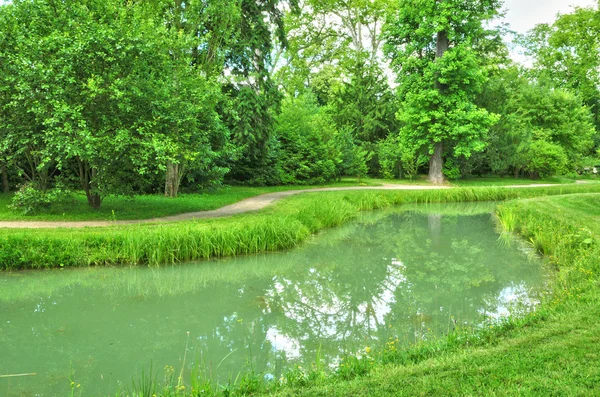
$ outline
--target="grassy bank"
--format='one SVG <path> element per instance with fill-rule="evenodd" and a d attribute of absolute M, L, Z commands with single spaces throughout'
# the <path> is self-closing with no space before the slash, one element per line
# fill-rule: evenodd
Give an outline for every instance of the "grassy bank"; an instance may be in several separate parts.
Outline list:
<path fill-rule="evenodd" d="M 278 250 L 291 247 L 305 240 L 310 234 L 322 229 L 339 225 L 357 215 L 360 211 L 385 208 L 390 206 L 412 203 L 452 202 L 467 201 L 500 201 L 510 199 L 573 193 L 585 193 L 600 192 L 600 185 L 566 185 L 553 187 L 508 189 L 498 188 L 463 188 L 427 191 L 348 191 L 306 194 L 288 198 L 260 212 L 219 219 L 180 222 L 171 224 L 137 225 L 95 229 L 15 230 L 0 230 L 0 267 L 4 269 L 16 269 L 99 265 L 142 264 L 156 265 L 235 255 Z"/>
<path fill-rule="evenodd" d="M 14 193 L 4 194 L 0 192 L 0 221 L 102 221 L 147 219 L 175 215 L 189 212 L 206 211 L 213 210 L 248 198 L 267 193 L 301 189 L 311 189 L 329 187 L 366 186 L 379 186 L 383 184 L 418 185 L 431 185 L 423 175 L 413 180 L 389 180 L 365 178 L 344 178 L 340 181 L 325 185 L 311 186 L 285 186 L 263 187 L 228 186 L 200 193 L 192 193 L 182 194 L 175 199 L 165 197 L 161 195 L 140 195 L 132 197 L 118 196 L 110 196 L 105 198 L 100 208 L 93 208 L 88 205 L 87 200 L 83 192 L 74 192 L 67 198 L 35 213 L 25 215 L 22 211 L 9 209 Z M 498 178 L 480 178 L 455 181 L 451 185 L 456 186 L 471 187 L 540 184 L 567 184 L 575 181 L 563 178 L 552 178 L 534 181 L 530 179 Z"/>
<path fill-rule="evenodd" d="M 597 320 L 600 315 L 600 201 L 600 194 L 578 194 L 511 201 L 498 207 L 499 222 L 508 232 L 519 233 L 551 260 L 557 271 L 550 285 L 551 292 L 535 312 L 523 317 L 488 324 L 479 329 L 458 329 L 445 338 L 402 349 L 392 339 L 384 348 L 362 352 L 360 357 L 348 357 L 337 370 L 327 371 L 319 366 L 318 356 L 312 369 L 300 369 L 287 373 L 282 382 L 265 383 L 260 374 L 247 374 L 236 379 L 235 385 L 223 385 L 217 388 L 202 379 L 173 380 L 170 385 L 157 387 L 150 382 L 145 385 L 159 396 L 252 395 L 299 396 L 399 396 L 428 395 L 483 395 L 487 396 L 540 395 L 596 395 L 600 381 L 600 324 Z M 146 394 L 134 391 L 122 395 L 141 396 Z"/>
<path fill-rule="evenodd" d="M 575 183 L 574 179 L 563 177 L 551 177 L 533 180 L 529 178 L 496 177 L 483 177 L 479 178 L 460 179 L 451 182 L 452 185 L 457 186 L 468 187 L 488 185 L 489 186 L 525 185 L 534 184 L 566 184 Z M 595 182 L 592 179 L 589 183 Z"/>
<path fill-rule="evenodd" d="M 6 194 L 0 192 L 0 221 L 76 221 L 99 220 L 105 221 L 146 219 L 180 214 L 190 212 L 214 210 L 247 198 L 267 193 L 300 189 L 309 189 L 327 187 L 339 187 L 363 185 L 372 186 L 380 185 L 382 181 L 376 180 L 364 179 L 359 182 L 356 178 L 345 178 L 341 181 L 326 185 L 310 186 L 283 186 L 261 187 L 228 186 L 202 193 L 181 194 L 176 199 L 165 197 L 161 195 L 140 195 L 132 197 L 120 196 L 110 196 L 105 198 L 100 208 L 93 208 L 88 205 L 84 192 L 73 192 L 70 197 L 41 210 L 37 213 L 25 215 L 21 211 L 9 209 L 14 193 Z"/>

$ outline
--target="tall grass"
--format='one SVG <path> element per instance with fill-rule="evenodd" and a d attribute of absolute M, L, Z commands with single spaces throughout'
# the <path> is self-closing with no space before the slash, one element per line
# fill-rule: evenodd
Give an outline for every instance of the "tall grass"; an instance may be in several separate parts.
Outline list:
<path fill-rule="evenodd" d="M 0 234 L 0 269 L 12 269 L 125 264 L 157 266 L 195 260 L 279 250 L 292 247 L 305 240 L 309 235 L 322 229 L 337 226 L 355 217 L 362 211 L 379 209 L 411 203 L 433 203 L 489 201 L 501 201 L 511 199 L 577 193 L 600 193 L 600 185 L 565 185 L 545 188 L 461 188 L 441 190 L 395 191 L 349 191 L 310 193 L 288 198 L 258 213 L 209 220 L 189 221 L 167 224 L 139 225 L 105 228 L 38 230 L 3 230 Z"/>

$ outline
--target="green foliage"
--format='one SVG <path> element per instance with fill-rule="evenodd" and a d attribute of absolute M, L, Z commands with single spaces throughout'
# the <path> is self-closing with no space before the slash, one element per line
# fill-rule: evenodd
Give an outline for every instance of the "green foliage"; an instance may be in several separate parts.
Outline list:
<path fill-rule="evenodd" d="M 287 46 L 287 39 L 279 0 L 268 0 L 260 2 L 248 0 L 242 0 L 238 3 L 240 19 L 234 29 L 230 43 L 226 51 L 225 63 L 234 77 L 233 81 L 226 86 L 226 91 L 233 103 L 232 113 L 227 115 L 228 125 L 231 131 L 233 144 L 240 149 L 240 157 L 229 165 L 232 169 L 230 178 L 237 182 L 253 184 L 270 184 L 277 183 L 277 179 L 269 180 L 269 176 L 275 174 L 276 155 L 270 151 L 277 149 L 272 138 L 274 125 L 273 116 L 279 109 L 281 97 L 277 87 L 272 80 L 269 68 L 275 40 L 284 48 Z M 289 1 L 292 9 L 296 9 L 297 1 Z"/>
<path fill-rule="evenodd" d="M 332 92 L 330 99 L 333 109 L 334 119 L 339 128 L 349 128 L 357 141 L 373 143 L 397 131 L 399 127 L 395 115 L 397 108 L 395 98 L 382 71 L 376 66 L 368 66 L 365 59 L 358 59 L 347 72 L 351 76 L 348 82 L 342 84 L 337 91 Z"/>
<path fill-rule="evenodd" d="M 580 97 L 593 113 L 596 132 L 600 131 L 600 60 L 598 56 L 600 49 L 600 6 L 582 8 L 578 7 L 571 13 L 559 15 L 553 24 L 541 24 L 531 31 L 525 40 L 525 44 L 535 61 L 533 71 L 538 79 L 547 80 L 557 87 L 570 90 Z M 600 138 L 596 134 L 596 147 Z"/>
<path fill-rule="evenodd" d="M 417 174 L 420 167 L 427 163 L 427 157 L 418 153 L 414 148 L 400 144 L 398 135 L 390 135 L 387 139 L 383 140 L 378 143 L 378 160 L 381 172 L 385 179 L 404 178 L 413 179 Z"/>
<path fill-rule="evenodd" d="M 419 151 L 433 155 L 435 150 L 453 158 L 463 157 L 468 159 L 472 154 L 483 150 L 485 146 L 484 138 L 488 129 L 498 121 L 498 117 L 475 105 L 474 100 L 486 79 L 481 58 L 486 54 L 478 53 L 472 44 L 487 35 L 482 24 L 496 15 L 500 3 L 495 0 L 484 0 L 466 3 L 461 1 L 448 1 L 440 2 L 432 0 L 418 3 L 407 0 L 400 2 L 391 24 L 387 28 L 386 35 L 387 41 L 386 50 L 393 60 L 392 65 L 399 74 L 399 96 L 402 104 L 398 116 L 402 124 L 400 136 L 404 144 Z"/>
<path fill-rule="evenodd" d="M 276 120 L 275 132 L 280 146 L 278 165 L 281 173 L 281 182 L 285 184 L 303 183 L 312 184 L 323 183 L 332 180 L 336 177 L 336 166 L 340 161 L 340 152 L 335 146 L 335 139 L 337 131 L 325 108 L 318 108 L 313 95 L 308 92 L 295 98 L 286 99 L 282 106 L 282 111 Z"/>
<path fill-rule="evenodd" d="M 371 158 L 373 152 L 370 152 L 363 147 L 358 145 L 351 131 L 347 128 L 342 128 L 335 138 L 337 147 L 340 151 L 340 160 L 337 168 L 338 176 L 340 177 L 346 175 L 361 177 L 367 176 L 368 168 L 367 164 Z"/>
<path fill-rule="evenodd" d="M 526 169 L 534 175 L 545 177 L 564 173 L 568 162 L 566 154 L 561 146 L 542 140 L 535 141 L 529 146 L 527 155 L 528 161 Z"/>
<path fill-rule="evenodd" d="M 307 85 L 317 94 L 320 106 L 328 103 L 328 94 L 349 80 L 342 81 L 342 76 L 355 81 L 361 81 L 362 86 L 347 87 L 351 90 L 377 91 L 378 83 L 372 78 L 379 79 L 372 74 L 368 77 L 362 73 L 381 68 L 388 61 L 381 58 L 381 28 L 385 21 L 388 9 L 394 7 L 394 0 L 377 0 L 373 1 L 355 0 L 346 1 L 336 0 L 304 0 L 302 4 L 302 12 L 298 13 L 292 12 L 287 14 L 288 37 L 289 49 L 282 54 L 286 62 L 275 72 L 290 95 L 304 90 Z"/>
<path fill-rule="evenodd" d="M 416 152 L 414 148 L 404 147 L 401 152 L 402 169 L 404 173 L 404 176 L 412 180 L 417 174 L 420 167 L 427 163 L 427 158 L 423 155 Z"/>
<path fill-rule="evenodd" d="M 1 19 L 12 29 L 2 45 L 10 49 L 5 59 L 11 82 L 6 94 L 2 96 L 4 108 L 17 110 L 9 114 L 10 133 L 4 136 L 4 144 L 13 150 L 13 156 L 27 160 L 29 178 L 42 180 L 57 169 L 74 176 L 88 196 L 91 205 L 99 206 L 103 196 L 116 193 L 131 194 L 137 186 L 136 179 L 163 170 L 167 162 L 195 162 L 198 169 L 210 169 L 218 154 L 215 150 L 224 133 L 214 109 L 217 88 L 190 66 L 189 49 L 192 45 L 189 37 L 169 28 L 158 18 L 147 15 L 147 10 L 140 5 L 124 7 L 117 1 L 98 1 L 90 0 L 71 4 L 36 1 L 22 1 L 0 8 Z"/>
<path fill-rule="evenodd" d="M 470 174 L 575 171 L 582 167 L 584 158 L 593 156 L 593 143 L 599 136 L 593 129 L 597 116 L 597 8 L 584 8 L 559 17 L 553 26 L 538 26 L 527 41 L 537 65 L 528 75 L 506 66 L 506 49 L 501 40 L 502 29 L 486 29 L 487 22 L 497 15 L 499 0 L 479 0 L 466 3 L 455 0 L 415 2 L 410 0 L 303 1 L 300 14 L 298 1 L 178 1 L 133 2 L 85 0 L 74 3 L 45 0 L 17 0 L 0 5 L 0 159 L 10 187 L 34 181 L 43 192 L 51 189 L 59 175 L 70 187 L 83 189 L 91 206 L 97 208 L 109 195 L 164 192 L 175 197 L 179 189 L 190 190 L 221 185 L 225 179 L 238 184 L 323 183 L 334 176 L 384 173 L 385 177 L 414 176 L 438 149 L 440 171 L 452 179 Z M 395 94 L 389 86 L 387 62 L 381 57 L 384 39 L 399 85 Z M 560 145 L 569 163 L 564 168 L 557 148 L 548 145 Z M 305 91 L 308 87 L 315 96 L 309 100 Z M 542 156 L 533 149 L 544 148 Z"/>
<path fill-rule="evenodd" d="M 289 35 L 289 49 L 281 55 L 288 62 L 276 69 L 276 74 L 289 96 L 294 96 L 309 87 L 316 96 L 318 105 L 327 106 L 338 130 L 349 130 L 355 143 L 371 154 L 367 162 L 368 174 L 379 174 L 376 145 L 377 141 L 397 132 L 399 126 L 395 115 L 397 108 L 396 98 L 389 84 L 389 77 L 384 72 L 387 68 L 387 61 L 381 55 L 381 31 L 387 12 L 393 5 L 393 1 L 381 0 L 366 2 L 361 0 L 343 1 L 335 0 L 319 1 L 310 0 L 303 2 L 303 13 L 288 13 Z"/>
<path fill-rule="evenodd" d="M 379 142 L 377 147 L 378 149 L 378 160 L 381 172 L 384 179 L 392 179 L 400 177 L 401 165 L 403 162 L 401 156 L 402 151 L 397 138 L 393 136 L 389 136 L 388 138 Z"/>
<path fill-rule="evenodd" d="M 25 215 L 29 215 L 49 208 L 51 204 L 64 201 L 69 197 L 69 191 L 62 186 L 58 186 L 48 190 L 42 190 L 38 184 L 31 182 L 22 185 L 16 193 L 15 193 L 9 206 L 10 209 L 22 212 Z"/>
<path fill-rule="evenodd" d="M 541 141 L 553 145 L 558 145 L 567 161 L 559 161 L 556 167 L 552 167 L 546 172 L 570 170 L 575 170 L 583 157 L 589 155 L 593 146 L 593 137 L 595 133 L 590 113 L 578 97 L 567 91 L 529 82 L 513 67 L 499 72 L 490 79 L 479 99 L 479 103 L 491 111 L 501 115 L 500 121 L 491 129 L 487 140 L 488 144 L 484 155 L 479 157 L 483 171 L 504 174 L 512 171 L 517 173 L 524 169 L 532 172 L 533 167 L 540 172 L 539 165 L 532 166 L 532 162 L 538 162 L 541 158 L 535 159 L 537 148 L 546 148 L 550 146 L 535 142 Z"/>

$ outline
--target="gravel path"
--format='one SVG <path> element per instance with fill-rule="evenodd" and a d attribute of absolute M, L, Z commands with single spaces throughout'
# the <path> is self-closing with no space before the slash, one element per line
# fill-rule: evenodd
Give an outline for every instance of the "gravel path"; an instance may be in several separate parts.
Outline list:
<path fill-rule="evenodd" d="M 346 187 L 324 188 L 284 191 L 264 194 L 242 200 L 236 203 L 219 208 L 215 210 L 185 213 L 172 216 L 139 220 L 107 221 L 0 221 L 0 228 L 27 229 L 34 229 L 104 227 L 120 225 L 145 224 L 148 223 L 166 223 L 197 219 L 215 218 L 255 211 L 262 209 L 282 198 L 306 192 L 338 191 L 353 190 L 427 190 L 448 189 L 451 187 L 443 186 L 427 186 L 385 184 L 381 186 L 366 186 Z M 534 187 L 542 187 L 557 186 L 553 184 L 535 184 L 531 185 L 521 185 L 501 186 L 505 188 Z"/>

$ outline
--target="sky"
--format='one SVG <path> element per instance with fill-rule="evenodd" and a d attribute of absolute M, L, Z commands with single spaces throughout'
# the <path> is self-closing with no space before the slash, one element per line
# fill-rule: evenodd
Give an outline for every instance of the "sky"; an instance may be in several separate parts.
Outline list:
<path fill-rule="evenodd" d="M 569 13 L 573 10 L 573 6 L 585 7 L 597 4 L 596 0 L 505 0 L 505 8 L 507 11 L 505 21 L 510 23 L 512 30 L 521 33 L 525 33 L 536 25 L 542 23 L 550 23 L 554 21 L 558 12 L 565 14 Z"/>

